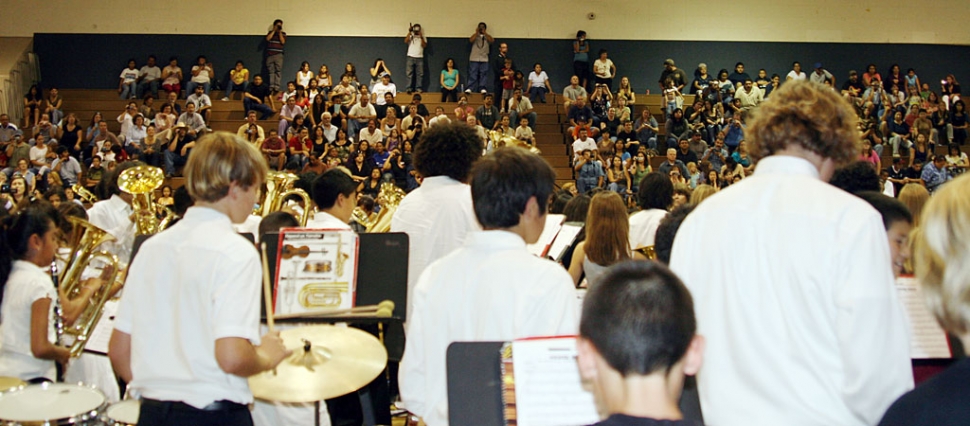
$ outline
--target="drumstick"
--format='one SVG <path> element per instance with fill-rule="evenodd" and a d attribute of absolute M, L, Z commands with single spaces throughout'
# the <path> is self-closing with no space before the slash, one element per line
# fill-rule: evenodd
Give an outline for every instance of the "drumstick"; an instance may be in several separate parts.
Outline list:
<path fill-rule="evenodd" d="M 342 309 L 286 314 L 275 315 L 276 320 L 277 319 L 309 318 L 335 316 L 347 316 L 351 317 L 358 316 L 376 316 L 380 317 L 384 316 L 388 317 L 392 316 L 395 305 L 393 301 L 385 300 L 377 305 L 371 305 L 363 306 L 347 309 Z"/>
<path fill-rule="evenodd" d="M 268 328 L 270 333 L 274 333 L 275 329 L 274 318 L 272 306 L 272 295 L 269 272 L 265 241 L 261 245 L 263 280 L 263 285 L 264 299 Z"/>

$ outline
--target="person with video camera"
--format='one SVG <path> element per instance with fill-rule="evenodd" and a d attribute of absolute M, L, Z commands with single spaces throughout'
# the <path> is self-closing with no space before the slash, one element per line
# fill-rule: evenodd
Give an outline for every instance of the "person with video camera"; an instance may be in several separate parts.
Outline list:
<path fill-rule="evenodd" d="M 422 92 L 422 88 L 424 75 L 424 50 L 427 45 L 427 40 L 424 35 L 423 30 L 420 24 L 411 24 L 403 42 L 408 45 L 406 65 L 407 87 L 407 93 L 411 93 L 415 91 Z"/>
<path fill-rule="evenodd" d="M 472 45 L 469 58 L 469 82 L 464 93 L 470 93 L 478 88 L 483 95 L 488 92 L 486 79 L 489 72 L 489 56 L 490 46 L 494 41 L 493 37 L 487 32 L 487 26 L 484 22 L 480 22 L 477 27 L 475 32 L 470 36 L 469 41 Z"/>
<path fill-rule="evenodd" d="M 276 95 L 280 88 L 281 74 L 283 67 L 283 62 L 284 46 L 286 42 L 286 34 L 283 30 L 283 20 L 276 19 L 266 36 L 266 57 L 265 61 L 269 77 L 269 87 L 272 93 L 272 97 Z"/>

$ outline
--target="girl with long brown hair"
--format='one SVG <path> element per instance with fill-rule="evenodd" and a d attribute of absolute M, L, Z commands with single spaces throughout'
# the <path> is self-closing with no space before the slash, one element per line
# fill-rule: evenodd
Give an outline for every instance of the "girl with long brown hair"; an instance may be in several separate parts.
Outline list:
<path fill-rule="evenodd" d="M 632 259 L 645 259 L 641 254 L 632 252 L 629 240 L 629 221 L 625 204 L 619 194 L 611 191 L 603 191 L 594 195 L 590 203 L 588 214 L 586 220 L 586 240 L 577 244 L 568 269 L 573 281 L 578 285 L 585 272 L 589 288 L 593 286 L 607 267 L 621 261 Z"/>

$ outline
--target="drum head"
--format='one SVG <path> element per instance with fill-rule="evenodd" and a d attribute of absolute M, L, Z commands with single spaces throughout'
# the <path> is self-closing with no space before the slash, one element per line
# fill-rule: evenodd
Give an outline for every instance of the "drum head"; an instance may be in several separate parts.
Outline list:
<path fill-rule="evenodd" d="M 99 411 L 105 402 L 105 396 L 99 391 L 93 388 L 76 385 L 51 383 L 32 385 L 0 395 L 0 420 L 11 422 L 27 422 L 54 421 L 69 422 L 73 420 L 83 420 L 91 418 L 97 418 Z"/>
<path fill-rule="evenodd" d="M 106 415 L 107 419 L 114 422 L 108 424 L 117 424 L 136 425 L 138 420 L 140 407 L 140 400 L 126 400 L 111 405 L 106 410 Z"/>

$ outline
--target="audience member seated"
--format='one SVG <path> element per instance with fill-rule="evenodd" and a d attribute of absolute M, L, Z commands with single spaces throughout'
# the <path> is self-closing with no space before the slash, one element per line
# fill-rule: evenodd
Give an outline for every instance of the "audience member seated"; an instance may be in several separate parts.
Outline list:
<path fill-rule="evenodd" d="M 186 85 L 186 94 L 188 95 L 195 92 L 195 86 L 202 86 L 205 94 L 208 95 L 211 89 L 211 81 L 215 76 L 213 66 L 203 54 L 197 57 L 197 62 L 191 69 L 191 76 L 189 81 Z"/>
<path fill-rule="evenodd" d="M 175 93 L 177 97 L 181 90 L 181 82 L 183 79 L 183 74 L 181 69 L 178 65 L 178 58 L 174 56 L 169 59 L 169 65 L 162 69 L 162 86 L 166 93 Z"/>
<path fill-rule="evenodd" d="M 229 71 L 229 79 L 225 85 L 225 95 L 221 101 L 229 101 L 233 90 L 240 90 L 244 93 L 248 92 L 249 80 L 249 70 L 244 65 L 243 61 L 240 60 L 236 62 L 234 69 Z"/>

